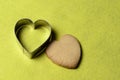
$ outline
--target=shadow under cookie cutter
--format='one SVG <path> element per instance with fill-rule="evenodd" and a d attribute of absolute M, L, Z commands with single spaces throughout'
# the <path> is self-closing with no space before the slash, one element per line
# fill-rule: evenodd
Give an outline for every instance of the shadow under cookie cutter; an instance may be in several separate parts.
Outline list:
<path fill-rule="evenodd" d="M 23 52 L 24 54 L 25 52 L 25 56 L 26 54 L 29 58 L 33 58 L 37 56 L 43 52 L 51 41 L 52 39 L 51 30 L 51 26 L 47 21 L 43 20 L 37 20 L 37 21 L 33 23 L 30 19 L 25 19 L 27 18 L 23 19 L 22 19 L 17 22 L 15 26 L 14 33 L 15 31 L 15 35 L 17 39 L 17 41 L 19 45 Z M 29 25 L 30 24 L 34 24 L 34 29 L 36 29 L 41 26 L 45 26 L 49 27 L 47 28 L 49 31 L 49 35 L 48 33 L 49 37 L 48 36 L 47 40 L 44 41 L 42 45 L 38 45 L 40 46 L 38 47 L 33 51 L 31 52 L 28 50 L 27 49 L 23 44 L 20 39 L 19 37 L 19 33 L 23 27 L 27 27 L 24 25 Z"/>

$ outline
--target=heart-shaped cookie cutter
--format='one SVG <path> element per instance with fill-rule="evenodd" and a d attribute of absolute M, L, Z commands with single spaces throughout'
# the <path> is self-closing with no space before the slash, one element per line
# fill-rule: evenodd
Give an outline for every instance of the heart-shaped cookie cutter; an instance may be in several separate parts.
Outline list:
<path fill-rule="evenodd" d="M 17 39 L 17 41 L 20 47 L 23 51 L 23 53 L 25 53 L 29 58 L 33 58 L 37 56 L 43 52 L 51 41 L 52 39 L 51 30 L 51 26 L 47 21 L 43 20 L 37 20 L 37 21 L 33 23 L 30 19 L 24 18 L 26 19 L 21 19 L 16 23 L 14 31 L 15 33 L 15 35 Z M 46 26 L 50 27 L 48 28 L 50 32 L 50 34 L 48 34 L 49 36 L 46 41 L 43 41 L 45 42 L 41 45 L 38 45 L 40 46 L 31 52 L 28 51 L 30 50 L 26 50 L 28 49 L 24 46 L 23 45 L 20 39 L 19 38 L 19 33 L 24 26 L 25 28 L 25 25 L 29 25 L 30 24 L 34 24 L 34 29 L 38 29 L 36 28 L 42 26 Z"/>

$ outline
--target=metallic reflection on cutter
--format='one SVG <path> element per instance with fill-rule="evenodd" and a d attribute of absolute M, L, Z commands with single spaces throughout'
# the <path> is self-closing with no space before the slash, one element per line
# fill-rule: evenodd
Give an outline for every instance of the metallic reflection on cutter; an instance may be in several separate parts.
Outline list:
<path fill-rule="evenodd" d="M 37 21 L 33 23 L 30 19 L 22 19 L 18 21 L 15 26 L 15 29 L 14 29 L 17 40 L 17 41 L 19 45 L 23 51 L 23 53 L 25 53 L 29 58 L 33 58 L 37 56 L 43 52 L 51 41 L 52 39 L 51 30 L 51 26 L 47 21 L 43 20 L 37 20 Z M 25 46 L 24 47 L 19 38 L 19 31 L 24 27 L 26 26 L 24 25 L 29 25 L 30 24 L 34 24 L 34 29 L 35 29 L 40 26 L 46 26 L 50 27 L 48 28 L 50 32 L 50 34 L 48 34 L 49 36 L 45 42 L 36 49 L 34 51 L 30 52 L 29 52 Z"/>

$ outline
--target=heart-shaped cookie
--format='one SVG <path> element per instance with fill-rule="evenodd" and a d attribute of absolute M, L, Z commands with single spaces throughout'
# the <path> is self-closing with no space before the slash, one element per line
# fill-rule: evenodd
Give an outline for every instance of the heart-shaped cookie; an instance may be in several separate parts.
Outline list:
<path fill-rule="evenodd" d="M 46 52 L 47 56 L 55 63 L 64 67 L 69 68 L 76 68 L 79 62 L 81 54 L 81 49 L 80 44 L 76 38 L 71 35 L 67 34 L 68 35 L 64 35 L 60 40 L 61 41 L 54 41 L 47 47 Z"/>
<path fill-rule="evenodd" d="M 28 57 L 32 58 L 37 56 L 44 51 L 48 44 L 51 40 L 51 27 L 46 21 L 42 20 L 37 20 L 37 21 L 33 23 L 30 19 L 22 19 L 18 21 L 15 26 L 15 33 L 17 40 L 23 51 Z"/>

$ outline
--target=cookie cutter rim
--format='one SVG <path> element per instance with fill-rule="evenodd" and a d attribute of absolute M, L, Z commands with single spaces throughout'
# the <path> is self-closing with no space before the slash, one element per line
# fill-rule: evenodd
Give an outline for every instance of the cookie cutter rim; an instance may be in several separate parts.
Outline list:
<path fill-rule="evenodd" d="M 48 45 L 52 40 L 52 31 L 51 26 L 47 21 L 43 20 L 40 19 L 34 22 L 33 23 L 30 19 L 26 18 L 24 18 L 19 20 L 18 20 L 16 24 L 15 23 L 15 28 L 14 29 L 15 35 L 17 39 L 17 43 L 18 43 L 23 52 L 24 54 L 25 52 L 25 56 L 26 54 L 29 58 L 33 58 L 36 57 L 42 53 L 47 47 Z M 21 30 L 24 26 L 25 25 L 29 25 L 30 24 L 34 24 L 34 29 L 37 29 L 37 27 L 44 26 L 48 26 L 49 28 L 50 33 L 48 38 L 47 38 L 45 42 L 44 40 L 44 43 L 39 46 L 34 50 L 31 52 L 28 50 L 27 49 L 22 43 L 19 38 L 19 34 L 20 28 Z"/>

